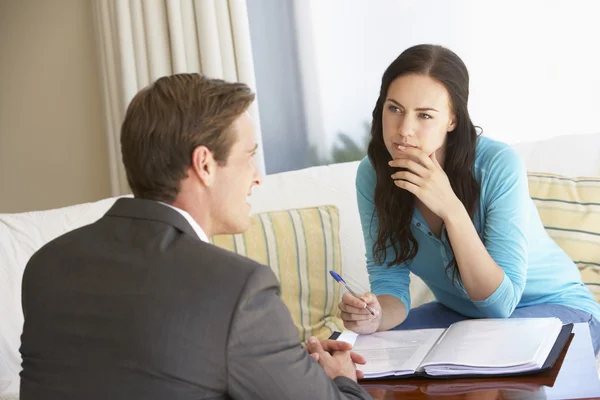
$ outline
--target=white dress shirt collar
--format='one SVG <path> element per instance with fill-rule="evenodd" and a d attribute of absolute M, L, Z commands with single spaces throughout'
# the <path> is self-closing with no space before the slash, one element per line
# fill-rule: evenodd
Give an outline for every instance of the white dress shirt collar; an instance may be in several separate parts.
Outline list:
<path fill-rule="evenodd" d="M 157 202 L 171 208 L 181 214 L 188 222 L 194 230 L 200 239 L 201 240 L 208 243 L 209 242 L 209 238 L 197 222 L 193 219 L 189 213 L 184 210 L 163 202 Z"/>

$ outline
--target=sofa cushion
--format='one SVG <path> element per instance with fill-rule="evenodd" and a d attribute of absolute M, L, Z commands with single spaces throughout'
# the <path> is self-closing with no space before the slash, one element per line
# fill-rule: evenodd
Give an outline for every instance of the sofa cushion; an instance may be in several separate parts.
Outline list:
<path fill-rule="evenodd" d="M 332 332 L 342 328 L 341 320 L 336 317 L 337 307 L 340 297 L 340 286 L 330 276 L 328 271 L 333 270 L 341 274 L 342 265 L 339 232 L 339 210 L 333 206 L 318 207 L 269 212 L 253 215 L 251 228 L 243 234 L 214 236 L 211 241 L 216 245 L 252 259 L 271 268 L 280 282 L 282 299 L 290 311 L 293 320 L 299 332 L 300 341 L 305 342 L 311 334 L 322 339 L 329 337 Z"/>
<path fill-rule="evenodd" d="M 529 186 L 530 194 L 536 205 L 544 225 L 548 233 L 579 267 L 583 281 L 587 283 L 591 290 L 596 293 L 596 299 L 600 301 L 600 294 L 598 290 L 600 283 L 600 177 L 592 178 L 577 178 L 530 172 L 529 177 Z"/>

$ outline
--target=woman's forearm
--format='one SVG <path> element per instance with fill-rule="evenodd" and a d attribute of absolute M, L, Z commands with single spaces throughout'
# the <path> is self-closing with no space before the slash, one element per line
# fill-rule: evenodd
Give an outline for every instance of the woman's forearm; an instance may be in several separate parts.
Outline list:
<path fill-rule="evenodd" d="M 377 297 L 381 307 L 381 322 L 377 330 L 380 331 L 386 331 L 398 325 L 404 321 L 407 314 L 405 306 L 398 298 L 390 295 L 381 295 Z"/>
<path fill-rule="evenodd" d="M 452 213 L 445 217 L 444 221 L 448 235 L 456 260 L 463 285 L 471 300 L 476 301 L 484 300 L 494 293 L 503 281 L 504 272 L 489 254 L 480 238 L 466 209 L 460 204 Z"/>

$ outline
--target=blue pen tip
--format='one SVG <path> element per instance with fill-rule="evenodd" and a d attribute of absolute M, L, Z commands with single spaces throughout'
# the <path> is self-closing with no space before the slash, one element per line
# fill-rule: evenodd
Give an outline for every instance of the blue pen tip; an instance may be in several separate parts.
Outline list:
<path fill-rule="evenodd" d="M 338 282 L 345 282 L 341 276 L 334 271 L 332 270 L 329 271 L 329 272 L 334 279 Z"/>

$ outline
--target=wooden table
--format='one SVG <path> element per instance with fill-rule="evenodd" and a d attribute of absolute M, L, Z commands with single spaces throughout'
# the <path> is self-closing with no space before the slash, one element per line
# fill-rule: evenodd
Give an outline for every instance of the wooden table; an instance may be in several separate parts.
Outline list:
<path fill-rule="evenodd" d="M 401 399 L 405 400 L 418 399 L 475 399 L 479 400 L 498 399 L 567 399 L 600 398 L 600 381 L 596 366 L 589 329 L 587 323 L 579 323 L 574 326 L 573 335 L 552 370 L 539 374 L 519 377 L 490 379 L 486 378 L 474 379 L 421 379 L 373 380 L 360 382 L 362 386 L 377 400 Z"/>

